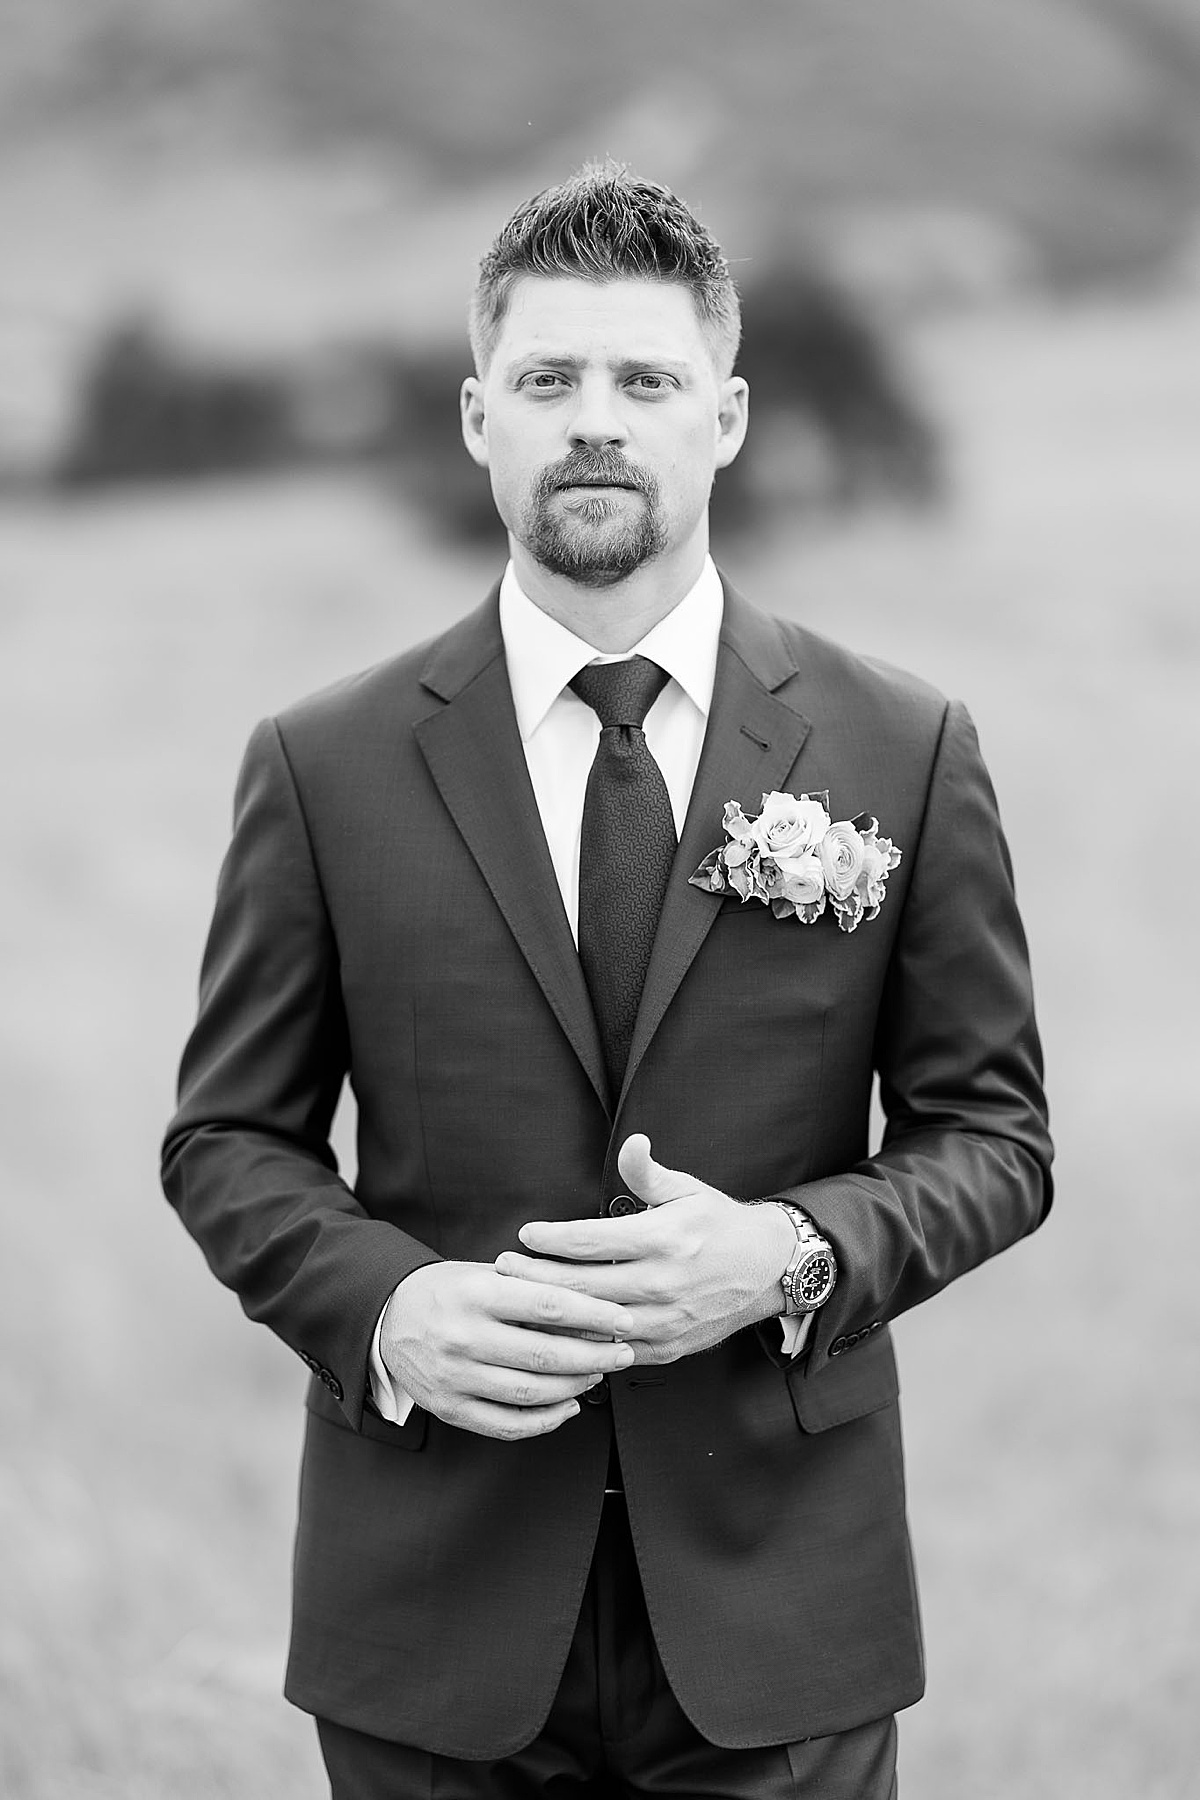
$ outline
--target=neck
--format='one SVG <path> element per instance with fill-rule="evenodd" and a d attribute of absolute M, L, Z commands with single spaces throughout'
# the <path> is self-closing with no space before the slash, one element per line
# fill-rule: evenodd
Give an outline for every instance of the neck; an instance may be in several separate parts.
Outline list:
<path fill-rule="evenodd" d="M 524 547 L 510 537 L 512 560 L 521 589 L 534 605 L 601 653 L 614 654 L 629 651 L 686 596 L 700 576 L 707 551 L 707 539 L 691 545 L 677 557 L 657 559 L 611 587 L 583 586 L 550 572 L 532 558 Z"/>

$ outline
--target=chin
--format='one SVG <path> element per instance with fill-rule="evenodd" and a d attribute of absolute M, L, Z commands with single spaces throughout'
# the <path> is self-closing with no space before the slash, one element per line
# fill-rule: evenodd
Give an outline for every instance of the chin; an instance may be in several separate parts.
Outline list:
<path fill-rule="evenodd" d="M 560 507 L 537 509 L 522 540 L 533 558 L 550 572 L 587 587 L 600 588 L 614 586 L 660 555 L 665 547 L 665 535 L 658 517 L 648 509 L 632 520 L 619 500 L 595 499 L 576 504 L 565 517 Z"/>
<path fill-rule="evenodd" d="M 626 545 L 609 547 L 557 544 L 528 546 L 537 561 L 550 572 L 570 580 L 578 585 L 593 588 L 605 588 L 617 585 L 653 559 L 657 552 L 652 549 Z"/>

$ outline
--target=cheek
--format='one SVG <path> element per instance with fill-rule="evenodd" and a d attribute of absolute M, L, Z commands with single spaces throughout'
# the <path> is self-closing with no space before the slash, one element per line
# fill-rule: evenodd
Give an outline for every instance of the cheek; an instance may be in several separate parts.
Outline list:
<path fill-rule="evenodd" d="M 668 464 L 661 479 L 662 496 L 665 507 L 672 513 L 690 516 L 707 505 L 714 474 L 710 443 L 698 433 Z"/>
<path fill-rule="evenodd" d="M 535 470 L 526 448 L 523 452 L 506 433 L 493 432 L 489 438 L 487 469 L 496 506 L 506 524 L 510 524 L 519 515 L 534 480 Z"/>

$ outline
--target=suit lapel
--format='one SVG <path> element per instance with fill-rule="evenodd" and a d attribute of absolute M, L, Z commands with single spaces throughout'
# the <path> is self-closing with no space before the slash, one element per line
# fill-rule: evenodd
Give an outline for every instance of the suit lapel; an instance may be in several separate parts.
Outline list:
<path fill-rule="evenodd" d="M 424 686 L 448 704 L 417 723 L 415 735 L 434 782 L 483 875 L 523 955 L 607 1110 L 608 1096 L 601 1045 L 584 978 L 538 813 L 516 724 L 494 592 L 487 602 L 440 640 L 421 675 Z"/>
<path fill-rule="evenodd" d="M 606 1109 L 610 1107 L 600 1038 L 534 798 L 513 709 L 498 617 L 497 592 L 437 642 L 420 677 L 424 686 L 446 704 L 415 724 L 416 737 L 432 778 L 510 928 L 512 935 Z M 777 622 L 751 608 L 725 583 L 726 600 L 712 708 L 697 775 L 657 932 L 631 1047 L 623 1093 L 716 916 L 718 900 L 689 885 L 688 877 L 721 839 L 723 804 L 733 797 L 751 807 L 788 778 L 811 727 L 781 693 L 796 674 L 796 663 Z"/>
<path fill-rule="evenodd" d="M 724 802 L 734 798 L 755 809 L 762 793 L 776 790 L 789 777 L 811 726 L 779 693 L 796 673 L 796 663 L 777 622 L 749 607 L 725 582 L 726 601 L 712 707 L 694 787 L 659 924 L 632 1042 L 623 1091 L 624 1095 L 665 1012 L 712 925 L 720 903 L 717 898 L 689 885 L 688 879 L 707 853 L 721 843 Z"/>

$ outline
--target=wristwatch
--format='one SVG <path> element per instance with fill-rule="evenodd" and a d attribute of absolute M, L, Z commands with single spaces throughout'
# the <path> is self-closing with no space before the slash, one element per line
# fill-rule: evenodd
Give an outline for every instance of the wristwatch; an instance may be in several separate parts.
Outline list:
<path fill-rule="evenodd" d="M 837 1278 L 837 1263 L 832 1247 L 802 1210 L 786 1202 L 773 1201 L 788 1217 L 796 1233 L 796 1246 L 781 1278 L 785 1317 L 806 1314 L 819 1308 L 831 1294 Z"/>

